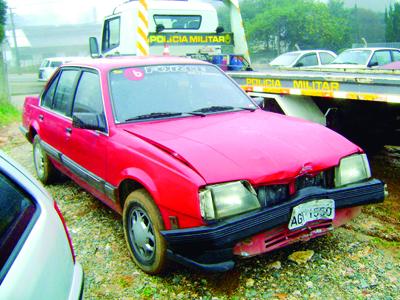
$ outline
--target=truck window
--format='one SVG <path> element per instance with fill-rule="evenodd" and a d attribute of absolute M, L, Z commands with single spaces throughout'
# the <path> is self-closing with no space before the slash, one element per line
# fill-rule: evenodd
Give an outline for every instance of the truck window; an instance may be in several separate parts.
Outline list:
<path fill-rule="evenodd" d="M 78 70 L 63 70 L 62 72 L 55 92 L 54 99 L 53 109 L 58 112 L 64 115 L 70 115 L 72 104 L 72 99 L 74 92 L 75 83 L 79 72 Z"/>
<path fill-rule="evenodd" d="M 12 262 L 13 258 L 19 250 L 17 244 L 22 237 L 26 229 L 33 218 L 34 214 L 37 209 L 35 205 L 25 192 L 17 186 L 8 178 L 2 173 L 0 173 L 0 188 L 2 192 L 0 198 L 0 285 Z"/>
<path fill-rule="evenodd" d="M 194 29 L 196 30 L 200 28 L 201 22 L 201 16 L 199 15 L 154 15 L 153 17 L 156 25 L 163 25 L 165 29 Z"/>
<path fill-rule="evenodd" d="M 104 25 L 102 41 L 102 49 L 103 51 L 107 51 L 112 49 L 118 47 L 120 43 L 120 17 L 114 17 L 116 18 L 109 19 L 105 21 Z"/>
<path fill-rule="evenodd" d="M 95 113 L 99 114 L 103 113 L 103 104 L 101 92 L 100 81 L 98 74 L 90 72 L 84 71 L 79 81 L 77 89 L 73 108 L 73 112 L 80 112 Z"/>
<path fill-rule="evenodd" d="M 318 65 L 318 61 L 317 56 L 316 54 L 308 54 L 304 56 L 296 63 L 296 66 L 311 66 Z"/>

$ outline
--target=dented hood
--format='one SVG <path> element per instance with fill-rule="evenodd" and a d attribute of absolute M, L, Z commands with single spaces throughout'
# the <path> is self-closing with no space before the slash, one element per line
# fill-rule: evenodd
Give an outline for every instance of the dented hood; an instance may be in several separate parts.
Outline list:
<path fill-rule="evenodd" d="M 269 182 L 276 182 L 297 176 L 305 171 L 313 172 L 339 164 L 340 158 L 362 150 L 338 134 L 320 125 L 301 120 L 259 110 L 254 112 L 246 111 L 208 115 L 204 117 L 192 117 L 140 123 L 127 124 L 125 130 L 179 157 L 184 160 L 201 175 L 208 184 L 213 183 L 244 179 L 250 181 L 254 184 Z"/>

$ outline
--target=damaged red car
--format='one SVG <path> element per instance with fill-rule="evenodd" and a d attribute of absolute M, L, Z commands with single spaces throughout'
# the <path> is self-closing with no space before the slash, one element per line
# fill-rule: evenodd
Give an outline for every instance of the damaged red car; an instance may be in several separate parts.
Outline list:
<path fill-rule="evenodd" d="M 134 261 L 146 272 L 153 274 L 163 271 L 169 260 L 211 271 L 225 271 L 233 268 L 237 258 L 258 255 L 298 241 L 302 241 L 325 234 L 356 216 L 363 205 L 383 202 L 386 187 L 382 181 L 372 178 L 367 158 L 361 149 L 338 134 L 318 124 L 264 111 L 255 104 L 238 85 L 217 67 L 207 63 L 189 59 L 169 57 L 121 57 L 83 61 L 65 64 L 54 74 L 40 97 L 27 97 L 24 107 L 22 129 L 33 146 L 33 157 L 37 175 L 43 183 L 48 183 L 61 172 L 68 176 L 114 210 L 122 214 L 125 237 Z"/>

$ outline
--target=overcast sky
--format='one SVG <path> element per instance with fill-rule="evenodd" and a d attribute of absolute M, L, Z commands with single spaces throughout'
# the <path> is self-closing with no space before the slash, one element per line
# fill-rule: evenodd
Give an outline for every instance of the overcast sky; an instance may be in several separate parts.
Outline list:
<path fill-rule="evenodd" d="M 48 25 L 52 24 L 56 25 L 61 24 L 76 23 L 93 22 L 95 18 L 99 21 L 101 21 L 105 15 L 110 15 L 116 5 L 125 1 L 126 0 L 109 0 L 105 1 L 95 0 L 6 0 L 9 7 L 13 8 L 16 15 L 25 17 L 32 16 L 32 23 L 36 25 L 39 23 Z M 354 3 L 357 3 L 359 7 L 366 7 L 378 11 L 383 11 L 386 6 L 398 0 L 345 0 L 345 3 L 350 6 L 354 6 Z M 327 0 L 320 0 L 326 2 Z"/>

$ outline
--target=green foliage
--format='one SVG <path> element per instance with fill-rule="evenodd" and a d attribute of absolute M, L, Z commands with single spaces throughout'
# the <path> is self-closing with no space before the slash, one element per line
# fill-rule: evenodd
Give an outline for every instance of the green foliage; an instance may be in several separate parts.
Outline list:
<path fill-rule="evenodd" d="M 3 99 L 0 99 L 0 127 L 2 127 L 9 124 L 10 123 L 20 120 L 21 116 L 21 112 L 9 102 Z"/>
<path fill-rule="evenodd" d="M 326 3 L 315 0 L 244 0 L 241 4 L 241 10 L 249 40 L 252 45 L 261 45 L 266 49 L 293 50 L 296 44 L 303 49 L 327 49 L 337 51 L 341 49 L 350 47 L 353 42 L 360 42 L 360 37 L 364 37 L 371 42 L 376 42 L 382 39 L 384 27 L 382 14 L 363 9 L 352 9 L 346 8 L 341 0 L 330 0 Z"/>
<path fill-rule="evenodd" d="M 391 5 L 389 9 L 385 14 L 386 30 L 385 35 L 387 43 L 388 42 L 400 42 L 400 3 L 395 3 L 392 7 Z"/>
<path fill-rule="evenodd" d="M 4 32 L 4 26 L 6 22 L 6 18 L 7 6 L 5 2 L 5 0 L 0 0 L 0 44 L 3 40 L 5 35 Z"/>

